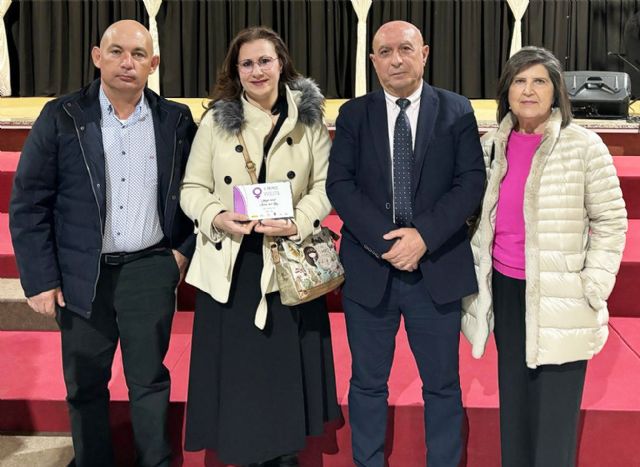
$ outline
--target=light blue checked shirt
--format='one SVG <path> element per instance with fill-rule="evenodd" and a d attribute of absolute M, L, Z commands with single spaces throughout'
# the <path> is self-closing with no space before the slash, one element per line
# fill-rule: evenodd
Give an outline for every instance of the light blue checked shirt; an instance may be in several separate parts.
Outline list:
<path fill-rule="evenodd" d="M 109 100 L 101 86 L 99 95 L 102 116 L 101 125 L 106 174 L 106 219 L 102 250 L 103 253 L 126 252 L 135 252 L 157 244 L 164 238 L 158 214 L 158 189 L 157 158 L 153 121 L 152 115 L 143 95 L 134 112 L 127 120 L 121 120 L 117 117 Z"/>

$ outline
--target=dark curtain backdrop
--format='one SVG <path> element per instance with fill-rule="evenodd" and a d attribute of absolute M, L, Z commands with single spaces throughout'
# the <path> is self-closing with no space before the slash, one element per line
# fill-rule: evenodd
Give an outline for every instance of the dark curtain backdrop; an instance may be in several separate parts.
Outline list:
<path fill-rule="evenodd" d="M 266 25 L 278 32 L 288 46 L 296 68 L 304 75 L 313 77 L 327 95 L 333 97 L 353 95 L 355 71 L 355 48 L 357 18 L 349 0 L 306 0 L 244 1 L 240 0 L 196 1 L 165 0 L 158 16 L 161 53 L 161 80 L 164 96 L 206 96 L 214 85 L 218 68 L 224 59 L 229 44 L 237 32 L 247 26 Z"/>
<path fill-rule="evenodd" d="M 12 96 L 57 96 L 79 88 L 94 79 L 98 74 L 93 66 L 90 55 L 91 48 L 98 43 L 103 32 L 109 24 L 121 19 L 135 19 L 148 26 L 148 17 L 142 1 L 106 1 L 84 0 L 61 1 L 37 0 L 14 0 L 5 16 L 11 67 Z"/>
<path fill-rule="evenodd" d="M 391 20 L 404 20 L 415 24 L 423 33 L 425 42 L 431 47 L 425 75 L 426 80 L 433 85 L 461 93 L 471 98 L 493 98 L 496 83 L 503 64 L 508 59 L 513 19 L 507 1 L 491 0 L 447 1 L 442 0 L 413 0 L 409 1 L 374 1 L 368 17 L 368 45 L 381 24 Z M 373 66 L 369 63 L 367 75 L 369 89 L 376 89 L 380 88 Z"/>
<path fill-rule="evenodd" d="M 276 30 L 288 44 L 298 71 L 316 79 L 328 98 L 351 98 L 354 93 L 357 18 L 349 0 L 165 0 L 157 17 L 162 58 L 160 67 L 162 92 L 167 97 L 205 97 L 210 90 L 229 43 L 238 30 L 249 25 L 265 24 Z M 126 18 L 135 19 L 148 26 L 148 18 L 142 1 L 54 0 L 14 0 L 5 16 L 11 64 L 13 96 L 60 95 L 78 88 L 99 76 L 91 63 L 90 50 L 109 23 Z M 425 77 L 432 84 L 461 93 L 471 98 L 493 98 L 496 82 L 509 53 L 514 18 L 505 0 L 374 0 L 368 19 L 368 45 L 376 29 L 391 18 L 413 21 L 422 31 L 431 50 Z M 640 0 L 532 0 L 523 19 L 523 44 L 547 47 L 555 53 L 568 70 L 625 70 L 634 77 L 634 72 L 617 58 L 607 56 L 607 52 L 626 52 L 623 36 L 626 21 L 640 10 Z M 380 88 L 370 63 L 366 76 L 370 89 Z"/>

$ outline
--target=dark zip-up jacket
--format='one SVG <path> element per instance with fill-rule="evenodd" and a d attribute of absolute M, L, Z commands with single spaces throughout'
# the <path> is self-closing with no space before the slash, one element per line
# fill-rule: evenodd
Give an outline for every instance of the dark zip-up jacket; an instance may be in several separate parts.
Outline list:
<path fill-rule="evenodd" d="M 62 288 L 68 310 L 90 317 L 99 271 L 106 212 L 105 162 L 101 130 L 101 110 L 99 100 L 100 79 L 85 88 L 47 103 L 33 126 L 24 145 L 15 177 L 10 206 L 10 229 L 22 286 L 27 297 L 58 287 Z M 158 165 L 158 209 L 160 221 L 167 245 L 188 257 L 192 256 L 195 245 L 192 223 L 179 208 L 179 187 L 196 127 L 188 107 L 168 101 L 146 88 L 143 92 L 152 112 Z"/>

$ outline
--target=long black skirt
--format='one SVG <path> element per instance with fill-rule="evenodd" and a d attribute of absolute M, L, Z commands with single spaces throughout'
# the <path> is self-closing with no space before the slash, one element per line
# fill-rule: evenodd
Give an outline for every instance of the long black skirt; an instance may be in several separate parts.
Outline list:
<path fill-rule="evenodd" d="M 262 235 L 255 233 L 244 238 L 235 266 L 228 304 L 220 304 L 202 291 L 197 292 L 193 333 L 187 411 L 185 448 L 190 451 L 208 449 L 215 450 L 220 461 L 230 464 L 246 464 L 263 461 L 304 449 L 306 436 L 323 434 L 323 424 L 340 416 L 336 395 L 334 368 L 328 315 L 324 298 L 294 307 L 282 306 L 278 292 L 267 295 L 269 311 L 265 330 L 260 330 L 254 324 L 255 311 L 261 297 L 259 285 L 262 268 Z"/>

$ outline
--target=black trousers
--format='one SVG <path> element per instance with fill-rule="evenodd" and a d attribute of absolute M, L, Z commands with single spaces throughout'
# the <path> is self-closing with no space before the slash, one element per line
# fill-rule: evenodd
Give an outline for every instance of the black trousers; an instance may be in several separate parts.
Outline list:
<path fill-rule="evenodd" d="M 175 304 L 175 291 L 179 278 L 179 271 L 171 251 L 166 249 L 122 265 L 114 266 L 102 264 L 90 319 L 67 310 L 59 310 L 57 318 L 61 332 L 63 365 L 75 456 L 75 466 L 115 466 L 109 423 L 109 384 L 114 353 L 120 340 L 125 378 L 129 392 L 130 406 L 138 466 L 168 466 L 171 452 L 166 428 L 170 387 L 170 375 L 163 362 L 168 347 Z"/>
<path fill-rule="evenodd" d="M 495 317 L 495 335 L 498 354 L 502 467 L 575 467 L 577 441 L 577 430 L 587 362 L 583 360 L 559 365 L 542 365 L 533 370 L 526 366 L 525 353 L 525 281 L 506 277 L 494 269 L 492 285 L 493 291 L 493 306 Z"/>

